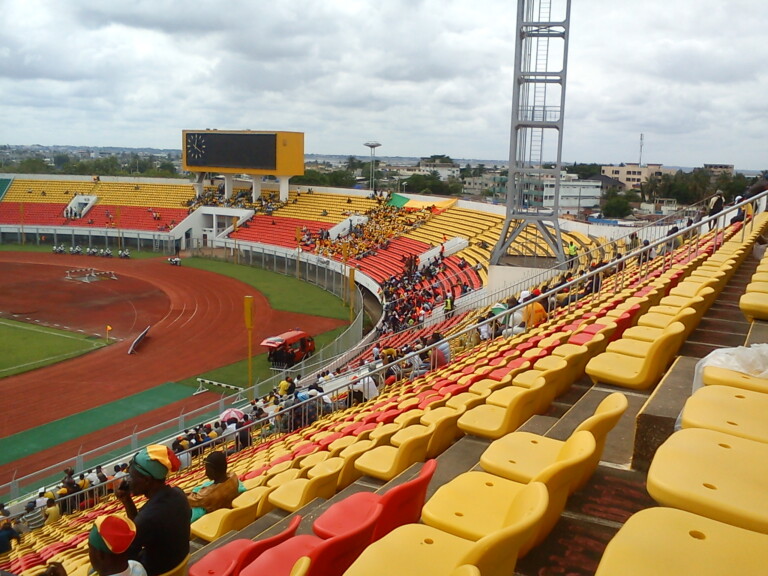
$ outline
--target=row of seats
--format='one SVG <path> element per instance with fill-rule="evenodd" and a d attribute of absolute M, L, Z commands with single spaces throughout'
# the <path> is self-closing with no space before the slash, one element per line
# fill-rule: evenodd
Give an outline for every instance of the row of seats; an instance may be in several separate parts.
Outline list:
<path fill-rule="evenodd" d="M 638 319 L 637 326 L 626 331 L 620 341 L 610 344 L 604 353 L 592 359 L 585 369 L 594 383 L 601 382 L 634 389 L 646 389 L 656 384 L 674 359 L 679 348 L 698 324 L 700 320 L 751 249 L 752 244 L 766 222 L 762 217 L 757 229 L 743 241 L 734 236 L 720 247 L 717 253 L 696 258 L 688 266 L 679 269 L 683 274 L 677 284 L 653 306 Z"/>
<path fill-rule="evenodd" d="M 626 574 L 627 567 L 632 566 L 632 574 L 658 576 L 682 574 L 718 575 L 722 574 L 763 575 L 768 565 L 768 508 L 765 497 L 764 479 L 768 473 L 768 431 L 764 416 L 768 403 L 768 395 L 742 388 L 741 378 L 729 378 L 727 372 L 717 369 L 717 383 L 701 387 L 686 401 L 681 417 L 682 429 L 674 433 L 659 448 L 651 463 L 647 480 L 648 492 L 662 507 L 642 510 L 631 517 L 608 544 L 597 571 L 598 576 Z"/>
<path fill-rule="evenodd" d="M 745 293 L 740 298 L 739 305 L 742 312 L 748 321 L 759 320 L 768 320 L 768 298 L 765 297 L 768 292 L 768 250 L 766 250 L 756 270 L 751 279 L 751 282 L 747 285 Z"/>
<path fill-rule="evenodd" d="M 13 180 L 2 201 L 23 203 L 27 204 L 44 203 L 67 204 L 76 194 L 99 196 L 99 201 L 115 205 L 158 208 L 179 208 L 184 206 L 196 195 L 193 186 L 184 180 L 176 184 L 157 184 L 118 182 L 104 182 L 57 180 L 30 180 L 17 178 Z"/>
<path fill-rule="evenodd" d="M 626 398 L 619 393 L 607 397 L 567 440 L 562 442 L 527 433 L 514 433 L 491 444 L 481 457 L 480 465 L 488 472 L 468 472 L 443 485 L 423 507 L 427 486 L 435 471 L 436 461 L 429 458 L 414 479 L 394 487 L 381 495 L 370 492 L 358 492 L 333 504 L 316 519 L 312 527 L 313 535 L 294 536 L 301 516 L 294 516 L 282 534 L 261 541 L 235 540 L 211 552 L 190 568 L 191 576 L 246 576 L 266 573 L 284 574 L 301 569 L 307 574 L 339 575 L 399 573 L 406 574 L 444 573 L 463 565 L 473 566 L 484 574 L 511 574 L 517 559 L 544 539 L 557 521 L 569 495 L 580 488 L 591 475 L 598 463 L 607 436 L 627 407 Z M 515 462 L 510 462 L 509 454 L 515 454 Z"/>

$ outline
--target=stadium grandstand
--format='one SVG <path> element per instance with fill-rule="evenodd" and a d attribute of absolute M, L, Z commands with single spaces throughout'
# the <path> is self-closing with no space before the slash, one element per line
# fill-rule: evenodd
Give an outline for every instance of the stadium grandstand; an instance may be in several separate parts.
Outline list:
<path fill-rule="evenodd" d="M 110 179 L 39 179 L 20 175 L 0 180 L 0 240 L 2 244 L 125 246 L 170 255 L 180 250 L 311 278 L 328 269 L 351 279 L 377 303 L 381 316 L 374 329 L 337 359 L 299 367 L 254 390 L 259 399 L 249 403 L 241 390 L 225 400 L 228 406 L 254 415 L 235 429 L 209 419 L 186 423 L 162 442 L 174 447 L 187 466 L 169 475 L 168 482 L 188 492 L 205 482 L 207 455 L 222 450 L 245 490 L 230 504 L 191 523 L 190 556 L 168 574 L 247 576 L 259 574 L 469 574 L 763 574 L 768 524 L 761 455 L 768 439 L 761 409 L 768 380 L 745 373 L 733 350 L 766 342 L 768 257 L 753 257 L 767 245 L 766 191 L 736 202 L 710 218 L 702 205 L 695 221 L 677 213 L 651 225 L 630 228 L 563 221 L 563 244 L 577 246 L 573 261 L 560 263 L 534 227 L 521 233 L 507 256 L 528 266 L 511 281 L 500 281 L 488 262 L 505 217 L 497 207 L 459 200 L 405 195 L 381 196 L 366 191 L 293 187 L 284 202 L 266 185 L 255 200 L 247 187 L 225 201 L 214 186 L 199 195 L 191 184 Z M 59 496 L 60 485 L 46 486 L 63 512 L 61 518 L 25 533 L 0 559 L 0 570 L 26 576 L 44 574 L 48 562 L 61 562 L 69 574 L 89 574 L 88 536 L 95 519 L 122 511 L 113 479 Z M 20 518 L 40 487 L 17 484 L 2 486 L 11 515 Z M 274 394 L 278 379 L 302 373 L 296 393 Z M 130 462 L 139 445 L 102 461 L 105 470 Z"/>

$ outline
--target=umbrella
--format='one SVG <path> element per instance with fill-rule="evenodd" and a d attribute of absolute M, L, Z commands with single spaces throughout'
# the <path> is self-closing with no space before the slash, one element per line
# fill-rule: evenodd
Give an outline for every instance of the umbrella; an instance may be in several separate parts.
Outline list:
<path fill-rule="evenodd" d="M 508 308 L 505 303 L 497 302 L 491 307 L 491 311 L 493 315 L 497 315 L 507 310 Z"/>
<path fill-rule="evenodd" d="M 242 421 L 245 415 L 243 411 L 235 408 L 230 408 L 223 411 L 220 415 L 220 420 L 226 423 L 231 419 L 237 419 L 238 421 Z"/>

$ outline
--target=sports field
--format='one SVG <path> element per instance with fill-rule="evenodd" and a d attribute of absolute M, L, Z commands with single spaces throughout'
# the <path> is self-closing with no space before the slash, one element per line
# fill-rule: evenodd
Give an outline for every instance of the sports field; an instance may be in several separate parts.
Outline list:
<path fill-rule="evenodd" d="M 106 443 L 215 401 L 222 392 L 192 396 L 197 384 L 195 375 L 243 386 L 247 380 L 247 343 L 242 308 L 244 295 L 253 296 L 255 304 L 254 341 L 254 379 L 260 380 L 271 374 L 259 342 L 265 337 L 298 327 L 314 334 L 320 347 L 344 330 L 350 313 L 340 300 L 320 288 L 283 275 L 243 266 L 185 257 L 182 267 L 169 267 L 164 258 L 120 260 L 88 260 L 86 256 L 54 255 L 36 250 L 11 252 L 0 250 L 0 344 L 0 379 L 9 397 L 18 399 L 0 414 L 0 452 L 10 449 L 9 442 L 23 449 L 10 451 L 0 462 L 0 485 L 10 478 Z M 114 271 L 115 278 L 89 283 L 70 281 L 65 270 L 94 265 Z M 136 354 L 125 354 L 136 333 L 151 323 L 152 328 Z M 105 326 L 113 326 L 111 346 L 106 346 Z M 48 406 L 45 410 L 28 411 L 29 405 Z M 50 328 L 68 326 L 69 332 Z M 57 402 L 49 404 L 54 389 Z M 11 316 L 25 322 L 5 321 Z"/>
<path fill-rule="evenodd" d="M 87 335 L 6 319 L 0 318 L 0 349 L 3 353 L 0 357 L 0 378 L 11 376 L 53 364 L 78 356 L 106 345 L 106 340 Z"/>

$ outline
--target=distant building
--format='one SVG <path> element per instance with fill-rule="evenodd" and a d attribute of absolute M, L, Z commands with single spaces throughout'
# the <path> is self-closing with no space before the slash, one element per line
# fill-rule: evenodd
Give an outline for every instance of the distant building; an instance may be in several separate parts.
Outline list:
<path fill-rule="evenodd" d="M 664 166 L 660 164 L 647 164 L 641 165 L 637 163 L 623 163 L 619 165 L 609 165 L 601 167 L 601 175 L 610 177 L 623 183 L 627 189 L 639 189 L 643 183 L 649 180 L 652 176 L 659 177 L 665 174 L 674 175 L 676 170 L 662 167 Z"/>
<path fill-rule="evenodd" d="M 734 165 L 726 164 L 704 164 L 703 169 L 710 172 L 710 181 L 714 184 L 722 174 L 726 174 L 730 176 L 734 176 L 735 169 Z"/>

